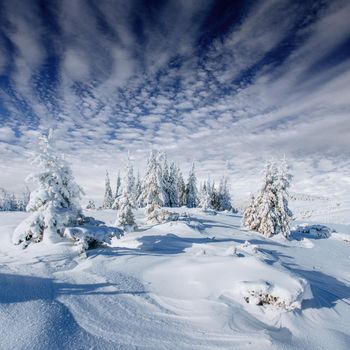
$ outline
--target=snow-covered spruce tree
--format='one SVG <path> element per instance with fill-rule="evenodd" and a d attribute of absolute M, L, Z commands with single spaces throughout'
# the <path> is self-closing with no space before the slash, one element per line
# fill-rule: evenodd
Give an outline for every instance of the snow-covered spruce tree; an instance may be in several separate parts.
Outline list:
<path fill-rule="evenodd" d="M 219 184 L 218 195 L 219 208 L 217 209 L 220 211 L 228 210 L 228 211 L 232 209 L 231 200 L 231 196 L 228 187 L 228 180 L 226 176 L 225 176 L 223 177 L 222 177 Z"/>
<path fill-rule="evenodd" d="M 77 224 L 82 217 L 79 202 L 82 191 L 75 181 L 70 167 L 62 155 L 57 155 L 53 139 L 53 133 L 51 129 L 48 135 L 40 137 L 39 142 L 40 150 L 33 159 L 33 164 L 37 165 L 39 170 L 28 176 L 27 180 L 32 180 L 38 184 L 38 188 L 31 193 L 29 202 L 27 206 L 27 211 L 32 213 L 29 217 L 20 224 L 15 230 L 13 237 L 13 244 L 22 244 L 26 246 L 31 242 L 38 242 L 40 241 L 53 242 L 57 241 L 59 237 L 63 235 L 66 226 Z"/>
<path fill-rule="evenodd" d="M 175 163 L 171 163 L 169 171 L 168 182 L 168 190 L 169 206 L 172 207 L 178 207 L 179 205 L 179 199 L 177 183 L 177 169 Z"/>
<path fill-rule="evenodd" d="M 112 206 L 112 209 L 118 209 L 119 205 L 118 203 L 121 195 L 121 181 L 120 172 L 118 172 L 116 180 L 116 188 L 115 192 L 114 199 Z"/>
<path fill-rule="evenodd" d="M 197 206 L 198 202 L 198 192 L 196 182 L 197 182 L 195 173 L 194 168 L 194 162 L 193 162 L 190 170 L 188 180 L 186 186 L 186 197 L 187 203 L 186 203 L 188 208 L 193 208 Z"/>
<path fill-rule="evenodd" d="M 105 184 L 105 191 L 104 198 L 102 206 L 103 209 L 111 209 L 113 205 L 113 196 L 111 187 L 110 182 L 108 171 L 106 171 Z"/>
<path fill-rule="evenodd" d="M 135 187 L 135 196 L 134 201 L 137 207 L 143 207 L 143 204 L 141 200 L 142 186 L 142 184 L 139 171 L 138 170 L 137 175 Z"/>
<path fill-rule="evenodd" d="M 209 181 L 207 182 L 205 181 L 202 185 L 200 189 L 199 196 L 199 202 L 198 206 L 204 211 L 208 211 L 211 207 L 211 199 L 210 190 L 208 185 Z"/>
<path fill-rule="evenodd" d="M 161 188 L 162 184 L 161 172 L 161 168 L 159 163 L 158 156 L 157 152 L 152 150 L 149 158 L 147 164 L 147 168 L 143 183 L 141 196 L 141 200 L 146 206 L 147 220 L 150 222 L 156 222 L 159 210 L 163 203 Z"/>
<path fill-rule="evenodd" d="M 181 171 L 177 166 L 177 184 L 178 200 L 179 206 L 186 206 L 187 204 L 187 200 L 186 187 L 183 176 Z"/>
<path fill-rule="evenodd" d="M 286 164 L 282 162 L 281 166 L 277 167 L 274 161 L 270 161 L 266 166 L 264 182 L 260 194 L 250 205 L 246 210 L 243 223 L 249 228 L 263 234 L 268 237 L 281 233 L 288 238 L 290 229 L 289 226 L 292 219 L 292 214 L 288 207 L 288 195 L 287 190 L 291 177 L 288 171 Z"/>
<path fill-rule="evenodd" d="M 125 175 L 123 183 L 123 189 L 122 194 L 119 201 L 119 207 L 117 215 L 117 220 L 116 224 L 121 227 L 126 231 L 134 230 L 136 227 L 135 216 L 134 218 L 133 209 L 135 208 L 135 204 L 134 200 L 135 196 L 135 180 L 133 172 L 133 168 L 129 160 L 126 168 Z"/>
<path fill-rule="evenodd" d="M 258 211 L 257 210 L 257 201 L 253 194 L 250 197 L 249 203 L 245 210 L 244 211 L 242 221 L 243 226 L 250 228 L 252 230 L 256 230 L 257 227 L 259 222 L 257 218 Z"/>
<path fill-rule="evenodd" d="M 277 197 L 277 211 L 280 223 L 279 224 L 279 230 L 285 237 L 289 238 L 290 228 L 290 224 L 293 219 L 293 212 L 289 209 L 288 205 L 289 195 L 288 191 L 293 176 L 292 175 L 289 170 L 289 167 L 286 160 L 285 155 L 281 160 L 278 167 L 276 179 Z"/>
<path fill-rule="evenodd" d="M 162 206 L 167 207 L 171 206 L 170 205 L 169 196 L 169 168 L 167 158 L 167 156 L 165 152 L 159 153 L 158 158 L 158 160 L 160 165 L 161 173 L 160 177 L 161 181 L 161 197 L 163 200 Z"/>

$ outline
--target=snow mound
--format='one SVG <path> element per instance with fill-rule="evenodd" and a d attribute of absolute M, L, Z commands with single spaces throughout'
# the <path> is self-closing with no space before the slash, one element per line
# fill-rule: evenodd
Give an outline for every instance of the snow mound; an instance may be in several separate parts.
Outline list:
<path fill-rule="evenodd" d="M 266 309 L 272 309 L 278 312 L 294 310 L 300 308 L 302 300 L 313 296 L 306 280 L 298 277 L 288 270 L 280 266 L 271 265 L 254 256 L 250 256 L 242 258 L 234 256 L 216 256 L 204 254 L 193 257 L 180 257 L 167 262 L 145 271 L 144 279 L 149 283 L 153 292 L 163 298 L 162 304 L 166 304 L 170 309 L 177 300 L 198 302 L 198 299 L 209 303 L 214 300 L 220 302 L 226 298 L 230 299 L 246 308 L 250 303 Z M 247 311 L 252 313 L 251 304 Z"/>

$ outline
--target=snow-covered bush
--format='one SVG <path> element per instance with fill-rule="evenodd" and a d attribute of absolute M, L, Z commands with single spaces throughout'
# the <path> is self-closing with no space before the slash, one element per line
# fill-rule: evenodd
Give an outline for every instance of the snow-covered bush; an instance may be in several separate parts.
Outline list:
<path fill-rule="evenodd" d="M 301 224 L 296 227 L 293 233 L 296 234 L 301 234 L 306 235 L 311 237 L 309 238 L 329 238 L 334 230 L 330 228 L 327 226 L 319 224 Z"/>
<path fill-rule="evenodd" d="M 90 217 L 85 217 L 81 225 L 72 227 L 66 227 L 63 232 L 63 236 L 74 241 L 76 246 L 78 247 L 80 253 L 90 248 L 93 248 L 101 245 L 105 243 L 110 245 L 111 241 L 111 237 L 115 237 L 119 238 L 123 235 L 123 231 L 115 227 L 111 227 L 107 226 L 102 222 Z"/>
<path fill-rule="evenodd" d="M 39 142 L 40 150 L 33 159 L 33 162 L 40 170 L 29 175 L 27 179 L 36 182 L 39 187 L 30 194 L 30 200 L 26 208 L 28 212 L 33 213 L 16 228 L 13 237 L 13 243 L 18 244 L 22 243 L 26 246 L 30 241 L 37 242 L 43 240 L 48 242 L 52 242 L 56 241 L 58 237 L 63 235 L 65 227 L 72 225 L 76 225 L 82 217 L 81 209 L 79 203 L 82 190 L 76 183 L 72 174 L 70 167 L 62 155 L 57 155 L 52 135 L 52 129 L 47 136 L 40 137 Z"/>
<path fill-rule="evenodd" d="M 150 214 L 148 216 L 148 222 L 153 224 L 166 223 L 164 222 L 174 221 L 178 221 L 180 216 L 178 213 L 172 212 L 159 208 L 158 209 L 152 210 Z"/>
<path fill-rule="evenodd" d="M 291 211 L 288 206 L 288 189 L 290 185 L 291 176 L 289 173 L 285 159 L 283 159 L 279 167 L 277 167 L 274 161 L 270 161 L 266 166 L 264 182 L 260 194 L 255 198 L 253 197 L 249 205 L 246 209 L 243 216 L 243 225 L 268 237 L 281 233 L 283 235 L 288 238 L 290 231 L 290 224 L 293 216 Z"/>
<path fill-rule="evenodd" d="M 259 306 L 263 306 L 276 309 L 282 309 L 286 311 L 290 311 L 296 309 L 300 309 L 303 296 L 309 294 L 309 286 L 305 279 L 298 279 L 299 285 L 294 291 L 290 291 L 265 281 L 249 282 L 242 282 L 237 285 L 235 289 L 240 289 L 240 292 L 246 302 L 247 303 Z"/>

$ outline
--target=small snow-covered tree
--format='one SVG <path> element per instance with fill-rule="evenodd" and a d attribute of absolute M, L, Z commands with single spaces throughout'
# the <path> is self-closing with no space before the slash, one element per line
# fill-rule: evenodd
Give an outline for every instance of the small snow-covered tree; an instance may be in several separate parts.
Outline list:
<path fill-rule="evenodd" d="M 96 209 L 96 207 L 94 201 L 90 199 L 88 202 L 88 205 L 87 203 L 86 209 L 92 210 Z"/>
<path fill-rule="evenodd" d="M 144 178 L 142 191 L 141 196 L 141 201 L 146 205 L 146 209 L 147 215 L 149 221 L 153 221 L 154 217 L 159 210 L 163 203 L 161 188 L 162 184 L 161 181 L 161 168 L 159 163 L 157 151 L 152 151 L 148 160 L 146 173 Z"/>
<path fill-rule="evenodd" d="M 123 189 L 122 194 L 119 201 L 119 207 L 117 217 L 117 225 L 123 227 L 123 229 L 127 231 L 132 230 L 136 227 L 136 224 L 133 212 L 134 207 L 135 209 L 135 204 L 134 200 L 135 196 L 135 180 L 133 172 L 133 167 L 129 160 L 126 168 L 125 175 L 123 183 Z"/>
<path fill-rule="evenodd" d="M 257 213 L 258 215 L 257 207 L 257 203 L 256 199 L 253 194 L 250 197 L 249 203 L 245 210 L 244 210 L 242 222 L 243 226 L 247 227 L 253 230 L 256 230 L 258 221 L 257 220 Z"/>
<path fill-rule="evenodd" d="M 65 227 L 77 223 L 82 217 L 79 201 L 83 190 L 76 183 L 72 174 L 70 167 L 62 155 L 57 155 L 53 138 L 53 133 L 51 129 L 48 135 L 40 137 L 39 142 L 40 149 L 32 161 L 39 169 L 30 175 L 27 179 L 32 180 L 38 184 L 38 188 L 31 193 L 29 202 L 27 206 L 27 211 L 32 213 L 29 217 L 20 224 L 15 230 L 13 237 L 14 244 L 18 244 L 22 243 L 26 246 L 31 242 L 37 242 L 41 241 L 54 242 L 63 235 Z"/>
<path fill-rule="evenodd" d="M 203 183 L 200 189 L 199 196 L 199 202 L 198 206 L 204 211 L 206 211 L 211 208 L 211 197 L 209 185 L 209 181 Z"/>
<path fill-rule="evenodd" d="M 197 182 L 195 173 L 194 168 L 194 162 L 193 162 L 190 170 L 188 180 L 186 186 L 187 207 L 189 208 L 193 208 L 197 206 L 198 202 L 198 192 L 196 182 Z"/>
<path fill-rule="evenodd" d="M 221 211 L 228 210 L 228 211 L 232 209 L 231 200 L 231 196 L 228 187 L 228 181 L 227 177 L 223 177 L 220 181 L 218 191 L 218 203 L 219 205 L 218 210 Z"/>
<path fill-rule="evenodd" d="M 121 194 L 121 181 L 120 172 L 118 172 L 116 180 L 116 187 L 112 209 L 118 209 L 119 204 L 118 204 Z"/>
<path fill-rule="evenodd" d="M 102 206 L 103 209 L 111 209 L 114 201 L 113 200 L 113 196 L 111 187 L 110 182 L 108 171 L 106 171 L 105 184 L 105 191 L 104 198 Z"/>
<path fill-rule="evenodd" d="M 160 181 L 161 187 L 161 197 L 163 201 L 162 205 L 166 207 L 170 207 L 169 188 L 169 168 L 166 153 L 162 152 L 163 153 L 160 153 L 158 157 L 161 169 Z"/>
<path fill-rule="evenodd" d="M 177 184 L 178 200 L 179 206 L 186 206 L 187 204 L 187 200 L 186 187 L 183 176 L 181 171 L 177 166 Z"/>
<path fill-rule="evenodd" d="M 289 173 L 285 160 L 281 164 L 278 168 L 274 161 L 270 161 L 266 166 L 264 182 L 260 193 L 255 200 L 251 202 L 245 212 L 243 222 L 247 227 L 269 237 L 280 233 L 287 237 L 289 236 L 290 227 L 290 223 L 292 219 L 292 214 L 288 206 L 288 194 L 287 190 L 289 186 L 291 177 Z"/>
<path fill-rule="evenodd" d="M 141 201 L 142 188 L 142 184 L 139 171 L 138 171 L 136 180 L 135 189 L 135 196 L 134 201 L 137 207 L 143 207 L 143 203 Z"/>
<path fill-rule="evenodd" d="M 178 207 L 179 205 L 179 199 L 177 183 L 177 169 L 175 163 L 171 163 L 169 171 L 168 180 L 168 190 L 169 206 L 172 207 Z"/>

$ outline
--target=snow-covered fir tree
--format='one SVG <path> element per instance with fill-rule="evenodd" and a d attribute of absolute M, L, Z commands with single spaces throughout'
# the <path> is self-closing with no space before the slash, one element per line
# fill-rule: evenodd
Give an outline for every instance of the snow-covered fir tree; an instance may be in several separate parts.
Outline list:
<path fill-rule="evenodd" d="M 256 199 L 252 200 L 250 204 L 245 211 L 243 220 L 243 224 L 250 229 L 257 231 L 268 237 L 281 233 L 286 237 L 289 237 L 290 227 L 290 223 L 292 219 L 292 213 L 288 207 L 288 188 L 290 185 L 291 176 L 288 170 L 288 167 L 284 159 L 278 167 L 275 162 L 271 161 L 266 165 L 264 182 L 260 193 Z"/>
<path fill-rule="evenodd" d="M 36 182 L 39 187 L 30 194 L 30 200 L 27 206 L 27 211 L 32 213 L 29 217 L 20 224 L 15 230 L 13 237 L 13 243 L 18 244 L 22 243 L 26 246 L 28 243 L 42 241 L 53 242 L 63 235 L 65 227 L 77 223 L 82 217 L 81 210 L 79 202 L 82 191 L 75 181 L 70 167 L 62 155 L 57 155 L 53 138 L 53 133 L 51 129 L 47 136 L 40 137 L 39 142 L 40 149 L 32 161 L 39 168 L 26 179 Z"/>
<path fill-rule="evenodd" d="M 187 203 L 186 203 L 188 208 L 193 208 L 197 206 L 198 202 L 198 192 L 196 183 L 197 181 L 195 173 L 194 162 L 193 162 L 190 170 L 188 180 L 186 186 L 186 199 Z"/>
<path fill-rule="evenodd" d="M 112 205 L 112 209 L 118 209 L 118 205 L 119 199 L 121 195 L 121 181 L 120 172 L 118 172 L 116 180 L 116 187 L 115 191 L 114 200 Z"/>
<path fill-rule="evenodd" d="M 138 170 L 137 175 L 135 187 L 135 196 L 134 201 L 137 207 L 143 207 L 143 204 L 141 200 L 142 186 L 142 184 L 139 171 Z"/>
<path fill-rule="evenodd" d="M 210 190 L 210 183 L 209 181 L 205 181 L 201 186 L 200 188 L 199 195 L 199 202 L 198 206 L 204 211 L 211 209 L 211 199 L 212 201 Z"/>
<path fill-rule="evenodd" d="M 106 171 L 105 184 L 105 192 L 103 201 L 102 206 L 103 209 L 111 209 L 113 205 L 114 199 L 113 201 L 113 196 L 111 187 L 110 182 L 108 171 Z"/>
<path fill-rule="evenodd" d="M 254 230 L 256 229 L 257 225 L 256 220 L 257 222 L 257 216 L 258 212 L 257 207 L 257 203 L 256 199 L 254 195 L 251 195 L 250 198 L 249 203 L 245 210 L 244 211 L 242 221 L 243 226 L 247 227 Z"/>
<path fill-rule="evenodd" d="M 158 158 L 157 152 L 152 150 L 147 163 L 147 168 L 143 183 L 141 196 L 141 200 L 146 206 L 147 217 L 149 221 L 153 221 L 163 203 L 161 188 L 162 184 L 162 173 Z"/>
<path fill-rule="evenodd" d="M 169 202 L 169 206 L 172 207 L 178 207 L 179 205 L 178 184 L 177 173 L 177 169 L 176 164 L 172 162 L 170 166 L 168 175 L 167 184 L 167 191 Z"/>
<path fill-rule="evenodd" d="M 277 211 L 280 223 L 279 224 L 279 230 L 285 237 L 289 238 L 290 228 L 290 224 L 293 219 L 293 214 L 288 205 L 289 197 L 288 190 L 290 186 L 292 178 L 293 177 L 289 170 L 289 167 L 286 160 L 285 155 L 281 160 L 278 168 L 276 177 L 277 197 Z"/>
<path fill-rule="evenodd" d="M 177 167 L 176 176 L 177 184 L 178 202 L 179 206 L 186 206 L 187 204 L 187 200 L 186 187 L 182 173 L 179 167 Z"/>
<path fill-rule="evenodd" d="M 162 153 L 159 155 L 159 159 L 161 167 L 161 191 L 163 200 L 163 204 L 162 205 L 166 207 L 170 207 L 170 199 L 169 186 L 170 188 L 169 179 L 169 168 L 166 153 Z"/>
<path fill-rule="evenodd" d="M 121 227 L 127 231 L 135 229 L 136 225 L 135 218 L 133 212 L 134 207 L 135 209 L 135 179 L 133 171 L 133 166 L 128 158 L 128 163 L 126 168 L 125 175 L 123 183 L 123 189 L 122 194 L 119 201 L 119 208 L 117 214 L 117 225 Z"/>
<path fill-rule="evenodd" d="M 221 211 L 227 210 L 228 211 L 232 209 L 231 198 L 231 197 L 228 186 L 228 180 L 226 176 L 222 177 L 219 184 L 218 193 L 218 210 Z"/>

